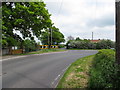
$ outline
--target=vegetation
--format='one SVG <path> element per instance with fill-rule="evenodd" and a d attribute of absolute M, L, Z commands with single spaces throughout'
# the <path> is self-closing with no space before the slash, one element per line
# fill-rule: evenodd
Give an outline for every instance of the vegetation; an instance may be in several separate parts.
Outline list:
<path fill-rule="evenodd" d="M 84 88 L 88 86 L 88 81 L 90 76 L 89 75 L 89 69 L 91 66 L 93 59 L 94 55 L 90 56 L 89 56 L 79 59 L 73 63 L 72 64 L 65 73 L 61 80 L 60 81 L 57 87 L 58 88 Z"/>
<path fill-rule="evenodd" d="M 59 29 L 54 26 L 51 28 L 52 30 L 52 41 L 53 42 L 49 43 L 51 39 L 51 30 L 50 31 L 46 30 L 48 31 L 43 31 L 40 38 L 41 42 L 45 45 L 48 45 L 52 43 L 52 45 L 56 45 L 60 44 L 60 43 L 65 41 L 64 36 L 59 30 Z M 49 41 L 49 42 L 48 43 L 48 41 Z"/>
<path fill-rule="evenodd" d="M 77 38 L 74 40 L 69 40 L 66 45 L 68 49 L 72 48 L 77 49 L 108 49 L 116 47 L 115 46 L 115 42 L 114 42 L 110 40 L 103 40 L 105 39 L 98 41 L 100 42 L 94 43 L 96 42 L 91 42 L 91 41 L 86 39 L 82 40 L 82 39 Z"/>
<path fill-rule="evenodd" d="M 96 54 L 94 58 L 93 65 L 91 66 L 93 66 L 90 71 L 90 77 L 91 75 L 89 82 L 89 87 L 92 88 L 119 88 L 120 83 L 120 79 L 119 75 L 120 77 L 120 72 L 118 67 L 116 63 L 115 62 L 115 52 L 112 50 L 100 50 L 99 53 Z"/>
<path fill-rule="evenodd" d="M 25 49 L 25 53 L 26 52 L 34 51 L 38 49 L 37 47 L 37 43 L 33 40 L 26 39 L 23 43 Z"/>
<path fill-rule="evenodd" d="M 35 54 L 39 54 L 51 52 L 59 52 L 64 51 L 66 50 L 56 49 L 42 49 L 44 50 L 35 51 L 22 54 L 18 54 L 21 55 L 28 55 Z"/>
<path fill-rule="evenodd" d="M 104 50 L 100 50 L 96 55 L 89 56 L 79 59 L 73 63 L 72 64 L 65 73 L 61 80 L 60 81 L 57 87 L 58 88 L 91 88 L 89 89 L 96 88 L 119 88 L 120 82 L 120 72 L 119 68 L 120 68 L 115 62 L 115 52 L 113 50 L 107 49 L 102 49 Z"/>
<path fill-rule="evenodd" d="M 54 43 L 58 44 L 62 42 L 64 42 L 64 36 L 59 30 L 59 29 L 54 26 L 51 19 L 50 20 L 51 13 L 50 15 L 47 9 L 46 9 L 46 5 L 42 0 L 39 2 L 3 2 L 2 5 L 2 44 L 3 48 L 9 47 L 10 50 L 13 46 L 16 46 L 20 48 L 21 49 L 25 48 L 26 51 L 34 51 L 36 48 L 36 44 L 35 37 L 39 39 L 40 40 L 42 40 L 43 44 L 49 44 L 45 42 L 49 41 L 47 40 L 48 41 L 45 40 L 48 33 L 50 34 L 50 30 L 49 32 L 47 31 L 51 29 L 53 32 L 53 42 L 51 43 L 55 44 Z"/>

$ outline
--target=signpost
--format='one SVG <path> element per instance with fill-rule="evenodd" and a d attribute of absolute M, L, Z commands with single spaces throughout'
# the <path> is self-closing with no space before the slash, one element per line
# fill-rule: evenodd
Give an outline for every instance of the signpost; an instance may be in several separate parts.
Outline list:
<path fill-rule="evenodd" d="M 120 66 L 120 0 L 116 0 L 115 4 L 116 8 L 116 61 Z"/>

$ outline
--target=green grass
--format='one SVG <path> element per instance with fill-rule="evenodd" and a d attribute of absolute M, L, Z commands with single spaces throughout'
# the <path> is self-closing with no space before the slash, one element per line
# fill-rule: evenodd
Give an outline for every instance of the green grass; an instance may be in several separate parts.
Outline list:
<path fill-rule="evenodd" d="M 65 51 L 67 50 L 57 49 L 42 49 L 44 50 L 35 51 L 26 53 L 20 54 L 16 54 L 19 55 L 28 55 L 35 54 L 39 54 L 51 52 L 58 52 Z"/>
<path fill-rule="evenodd" d="M 101 50 L 95 55 L 88 56 L 83 58 L 79 59 L 73 63 L 72 64 L 65 73 L 59 83 L 57 87 L 58 88 L 90 88 L 88 89 L 97 88 L 119 88 L 120 82 L 120 71 L 119 67 L 120 68 L 115 62 L 115 51 L 110 49 L 104 49 L 102 50 Z"/>
<path fill-rule="evenodd" d="M 90 76 L 89 75 L 89 68 L 91 67 L 94 56 L 95 55 L 90 55 L 92 56 L 89 56 L 79 59 L 73 63 L 71 65 L 65 73 L 59 83 L 57 87 L 58 88 L 84 88 L 88 87 L 88 81 Z"/>

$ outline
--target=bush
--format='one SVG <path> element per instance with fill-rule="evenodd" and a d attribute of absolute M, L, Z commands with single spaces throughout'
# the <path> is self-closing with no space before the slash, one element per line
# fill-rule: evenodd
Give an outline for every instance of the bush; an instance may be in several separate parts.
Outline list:
<path fill-rule="evenodd" d="M 109 40 L 103 40 L 105 39 L 101 40 L 100 42 L 96 43 L 96 48 L 99 49 L 106 49 L 115 48 L 115 43 L 113 41 Z"/>
<path fill-rule="evenodd" d="M 91 88 L 119 88 L 120 80 L 118 73 L 119 74 L 120 74 L 119 71 L 117 64 L 115 62 L 115 52 L 112 50 L 101 50 L 95 55 L 94 59 L 93 66 L 90 71 L 91 79 L 90 77 L 89 86 Z"/>
<path fill-rule="evenodd" d="M 113 41 L 109 40 L 103 40 L 105 39 L 101 40 L 100 42 L 96 43 L 92 42 L 89 40 L 72 40 L 68 41 L 66 45 L 68 50 L 70 48 L 84 49 L 106 49 L 115 48 L 115 43 Z"/>
<path fill-rule="evenodd" d="M 28 52 L 37 50 L 37 45 L 35 41 L 33 40 L 26 39 L 24 42 L 25 52 Z"/>

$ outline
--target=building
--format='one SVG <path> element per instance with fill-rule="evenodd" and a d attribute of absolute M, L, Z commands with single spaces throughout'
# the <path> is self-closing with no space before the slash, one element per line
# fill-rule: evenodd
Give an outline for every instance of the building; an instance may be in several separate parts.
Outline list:
<path fill-rule="evenodd" d="M 97 40 L 90 40 L 91 42 L 96 43 L 100 42 L 102 40 L 99 39 Z"/>

